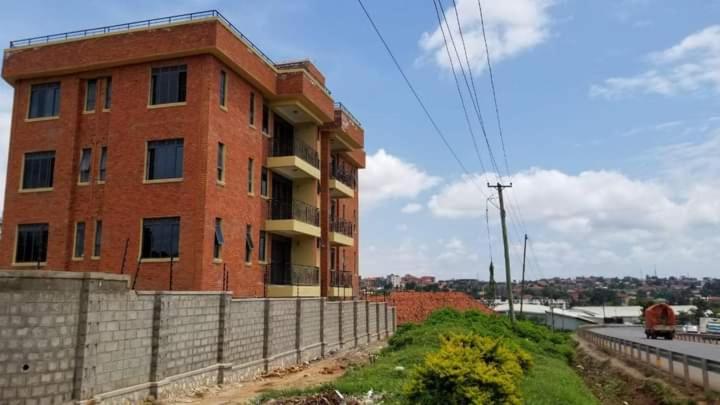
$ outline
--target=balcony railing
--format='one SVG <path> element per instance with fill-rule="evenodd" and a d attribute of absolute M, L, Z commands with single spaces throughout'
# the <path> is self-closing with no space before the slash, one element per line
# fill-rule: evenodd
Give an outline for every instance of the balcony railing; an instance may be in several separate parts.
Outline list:
<path fill-rule="evenodd" d="M 335 105 L 335 109 L 343 111 L 358 127 L 362 128 L 362 126 L 359 120 L 357 120 L 355 116 L 349 111 L 344 104 L 340 102 L 336 102 Z"/>
<path fill-rule="evenodd" d="M 331 232 L 336 232 L 353 238 L 354 232 L 354 225 L 352 222 L 337 218 L 331 219 L 330 228 Z"/>
<path fill-rule="evenodd" d="M 356 177 L 353 171 L 347 169 L 340 166 L 336 166 L 331 168 L 331 177 L 338 180 L 349 187 L 355 189 L 357 181 Z"/>
<path fill-rule="evenodd" d="M 266 266 L 266 282 L 275 285 L 285 285 L 312 286 L 319 285 L 319 268 L 314 266 L 299 265 L 295 264 L 271 263 Z"/>
<path fill-rule="evenodd" d="M 331 283 L 331 287 L 353 288 L 352 287 L 353 276 L 351 272 L 347 271 L 330 271 Z"/>
<path fill-rule="evenodd" d="M 284 220 L 291 219 L 300 221 L 311 225 L 318 226 L 320 225 L 320 211 L 318 208 L 301 201 L 295 200 L 290 201 L 286 200 L 270 199 L 268 202 L 268 219 L 273 220 Z"/>
<path fill-rule="evenodd" d="M 310 164 L 314 167 L 320 169 L 320 162 L 318 152 L 309 145 L 295 138 L 292 142 L 281 141 L 276 138 L 272 138 L 272 157 L 292 156 L 296 156 Z"/>

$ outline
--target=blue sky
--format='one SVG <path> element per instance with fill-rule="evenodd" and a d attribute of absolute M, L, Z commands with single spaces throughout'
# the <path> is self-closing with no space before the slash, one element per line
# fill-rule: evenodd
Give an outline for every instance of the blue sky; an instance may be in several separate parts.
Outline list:
<path fill-rule="evenodd" d="M 648 0 L 584 1 L 557 0 L 484 0 L 485 18 L 511 175 L 502 177 L 516 186 L 507 191 L 514 220 L 511 225 L 513 274 L 519 276 L 521 234 L 527 229 L 532 243 L 527 277 L 583 275 L 644 275 L 656 268 L 659 275 L 717 275 L 720 215 L 720 164 L 716 162 L 720 146 L 720 41 L 720 2 L 704 1 L 667 2 Z M 474 187 L 497 175 L 483 173 L 474 152 L 442 43 L 432 2 L 364 0 L 404 69 L 472 175 L 465 176 L 437 137 L 389 59 L 356 1 L 219 1 L 189 0 L 169 2 L 9 2 L 0 16 L 0 42 L 33 36 L 207 9 L 218 9 L 275 61 L 310 57 L 323 71 L 335 99 L 344 102 L 364 124 L 369 167 L 361 175 L 361 274 L 368 275 L 395 273 L 431 274 L 444 278 L 486 276 L 489 258 L 485 214 L 486 189 Z M 458 8 L 491 144 L 502 170 L 503 164 L 485 62 L 476 0 L 460 0 Z M 0 86 L 0 167 L 5 168 L 12 92 L 4 82 Z M 491 206 L 489 228 L 496 269 L 503 271 L 498 211 Z M 454 34 L 458 35 L 452 1 L 442 1 Z M 481 142 L 483 157 L 488 162 L 487 150 Z"/>

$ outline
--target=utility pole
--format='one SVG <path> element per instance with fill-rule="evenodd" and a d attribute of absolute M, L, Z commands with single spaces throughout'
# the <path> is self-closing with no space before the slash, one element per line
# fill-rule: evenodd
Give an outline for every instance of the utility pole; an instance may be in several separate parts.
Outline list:
<path fill-rule="evenodd" d="M 513 323 L 515 319 L 513 301 L 511 272 L 510 266 L 509 249 L 506 222 L 506 212 L 504 206 L 504 201 L 502 192 L 504 188 L 508 188 L 512 187 L 512 182 L 508 185 L 502 185 L 499 181 L 496 185 L 492 186 L 488 183 L 488 188 L 494 188 L 497 190 L 499 197 L 501 222 L 502 226 L 504 249 L 504 253 L 506 276 L 506 283 L 509 308 L 509 315 Z"/>
<path fill-rule="evenodd" d="M 520 313 L 522 316 L 523 312 L 523 306 L 525 287 L 525 279 L 526 257 L 526 250 L 528 237 L 525 233 L 524 238 L 523 258 L 522 273 L 521 290 L 520 305 Z"/>

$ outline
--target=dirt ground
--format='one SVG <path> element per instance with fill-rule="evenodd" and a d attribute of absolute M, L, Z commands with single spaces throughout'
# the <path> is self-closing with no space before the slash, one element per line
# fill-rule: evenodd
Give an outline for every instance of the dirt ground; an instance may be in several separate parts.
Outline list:
<path fill-rule="evenodd" d="M 588 386 L 603 404 L 634 405 L 668 404 L 717 404 L 718 402 L 705 399 L 698 390 L 687 391 L 682 387 L 669 383 L 658 372 L 640 364 L 630 364 L 623 360 L 610 356 L 602 350 L 585 340 L 576 338 L 578 345 L 575 367 Z"/>
<path fill-rule="evenodd" d="M 345 352 L 339 353 L 324 359 L 285 369 L 274 370 L 252 381 L 213 387 L 197 391 L 191 396 L 172 400 L 172 404 L 219 405 L 236 405 L 252 403 L 252 400 L 266 391 L 288 389 L 301 389 L 319 385 L 336 379 L 343 375 L 348 368 L 369 363 L 377 352 L 387 344 L 381 341 Z"/>

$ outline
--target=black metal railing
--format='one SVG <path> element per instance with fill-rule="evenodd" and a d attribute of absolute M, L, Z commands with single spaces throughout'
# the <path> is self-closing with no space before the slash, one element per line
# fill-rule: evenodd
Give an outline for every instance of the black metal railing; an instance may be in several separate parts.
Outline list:
<path fill-rule="evenodd" d="M 286 141 L 282 141 L 277 138 L 271 139 L 272 145 L 272 156 L 278 157 L 283 156 L 296 156 L 302 159 L 316 168 L 320 168 L 320 161 L 318 153 L 314 148 L 298 139 L 294 139 L 292 142 Z"/>
<path fill-rule="evenodd" d="M 330 274 L 331 282 L 331 286 L 333 287 L 352 288 L 353 276 L 351 272 L 347 271 L 331 271 Z"/>
<path fill-rule="evenodd" d="M 271 263 L 267 265 L 266 274 L 266 282 L 275 285 L 285 285 L 312 286 L 319 285 L 319 267 L 311 266 L 283 263 Z"/>
<path fill-rule="evenodd" d="M 316 207 L 301 201 L 295 200 L 290 201 L 286 200 L 271 199 L 267 201 L 268 205 L 268 219 L 275 220 L 291 219 L 298 220 L 305 223 L 316 226 L 320 226 L 320 210 Z"/>
<path fill-rule="evenodd" d="M 338 165 L 331 168 L 331 177 L 338 180 L 349 187 L 355 189 L 357 181 L 354 171 L 348 169 Z"/>
<path fill-rule="evenodd" d="M 335 109 L 344 112 L 358 127 L 362 128 L 362 126 L 359 120 L 357 120 L 355 116 L 349 111 L 344 104 L 340 102 L 336 102 L 335 105 Z"/>
<path fill-rule="evenodd" d="M 337 218 L 331 218 L 330 227 L 331 232 L 336 232 L 353 238 L 354 232 L 354 224 L 351 222 L 343 219 Z"/>
<path fill-rule="evenodd" d="M 137 29 L 166 25 L 186 21 L 193 21 L 205 19 L 215 18 L 221 21 L 229 27 L 231 31 L 247 44 L 256 53 L 269 64 L 275 66 L 274 62 L 217 10 L 205 10 L 207 11 L 196 12 L 151 19 L 143 20 L 120 24 L 54 34 L 10 41 L 10 48 L 13 48 L 38 44 L 43 44 L 53 42 L 126 31 Z"/>

